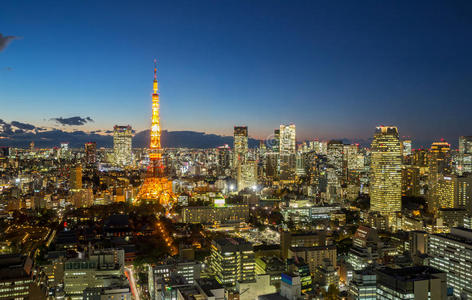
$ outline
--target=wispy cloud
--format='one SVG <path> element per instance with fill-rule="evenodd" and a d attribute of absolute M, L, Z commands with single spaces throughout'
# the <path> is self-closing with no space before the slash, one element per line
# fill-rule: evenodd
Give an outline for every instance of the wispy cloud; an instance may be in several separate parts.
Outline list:
<path fill-rule="evenodd" d="M 92 118 L 88 117 L 83 118 L 79 116 L 74 116 L 76 117 L 65 118 L 61 117 L 55 118 L 50 119 L 62 125 L 73 126 L 80 126 L 90 122 L 94 122 L 94 120 Z"/>
<path fill-rule="evenodd" d="M 16 39 L 20 39 L 22 37 L 14 36 L 2 36 L 4 35 L 0 33 L 0 52 L 4 50 L 12 41 Z"/>
<path fill-rule="evenodd" d="M 30 130 L 32 130 L 36 128 L 35 126 L 27 123 L 24 123 L 16 121 L 12 121 L 11 124 L 12 125 L 17 127 L 21 129 Z"/>

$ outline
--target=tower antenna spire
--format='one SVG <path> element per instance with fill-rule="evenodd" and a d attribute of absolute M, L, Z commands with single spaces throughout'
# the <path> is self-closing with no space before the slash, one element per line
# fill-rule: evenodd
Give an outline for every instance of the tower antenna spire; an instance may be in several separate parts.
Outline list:
<path fill-rule="evenodd" d="M 154 59 L 154 80 L 157 80 L 157 61 L 158 60 Z"/>

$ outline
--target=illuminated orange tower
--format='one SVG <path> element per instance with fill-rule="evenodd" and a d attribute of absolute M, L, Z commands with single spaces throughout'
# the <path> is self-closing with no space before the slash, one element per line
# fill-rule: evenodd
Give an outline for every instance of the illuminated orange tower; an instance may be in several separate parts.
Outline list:
<path fill-rule="evenodd" d="M 152 101 L 152 113 L 150 137 L 150 146 L 149 153 L 150 163 L 145 181 L 141 187 L 135 202 L 140 203 L 159 203 L 163 205 L 170 205 L 176 198 L 172 191 L 172 182 L 167 179 L 164 174 L 164 165 L 162 159 L 161 136 L 159 99 L 156 60 L 154 60 L 154 75 Z"/>

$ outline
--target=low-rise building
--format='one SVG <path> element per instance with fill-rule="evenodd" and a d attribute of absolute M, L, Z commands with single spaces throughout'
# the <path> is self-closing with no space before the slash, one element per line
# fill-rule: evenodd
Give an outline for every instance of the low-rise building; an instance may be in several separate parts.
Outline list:
<path fill-rule="evenodd" d="M 182 223 L 203 224 L 247 222 L 249 218 L 249 208 L 247 204 L 238 204 L 236 205 L 210 206 L 194 206 L 184 207 L 182 210 Z"/>
<path fill-rule="evenodd" d="M 289 257 L 292 258 L 298 257 L 303 259 L 308 265 L 311 273 L 315 273 L 317 267 L 321 265 L 324 259 L 328 259 L 331 263 L 332 266 L 336 267 L 337 253 L 336 246 L 332 245 L 327 246 L 303 247 L 291 247 L 289 250 Z"/>

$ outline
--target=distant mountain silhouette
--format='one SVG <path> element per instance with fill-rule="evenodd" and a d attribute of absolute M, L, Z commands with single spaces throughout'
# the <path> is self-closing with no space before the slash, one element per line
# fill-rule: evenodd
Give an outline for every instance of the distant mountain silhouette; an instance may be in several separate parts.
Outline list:
<path fill-rule="evenodd" d="M 162 146 L 166 148 L 175 148 L 179 147 L 190 148 L 213 148 L 227 144 L 231 147 L 233 146 L 233 137 L 229 136 L 222 136 L 214 134 L 207 134 L 202 132 L 188 131 L 167 131 L 162 131 L 161 140 Z M 150 130 L 145 130 L 136 134 L 133 139 L 133 147 L 147 147 L 149 143 Z M 259 140 L 249 138 L 248 143 L 251 148 L 259 146 Z"/>
<path fill-rule="evenodd" d="M 47 129 L 36 127 L 33 125 L 16 122 L 6 123 L 0 119 L 0 146 L 20 147 L 24 148 L 28 147 L 33 140 L 37 148 L 47 148 L 59 146 L 61 142 L 68 142 L 71 148 L 82 148 L 86 142 L 93 141 L 97 143 L 97 147 L 113 147 L 113 137 L 110 131 L 96 131 L 92 132 L 78 131 L 69 132 L 58 129 Z M 164 130 L 162 133 L 162 146 L 166 148 L 175 148 L 179 147 L 192 148 L 214 148 L 228 144 L 231 148 L 233 145 L 233 137 L 192 131 L 168 131 Z M 140 148 L 144 148 L 149 146 L 149 129 L 135 134 L 133 138 L 133 147 Z M 259 141 L 249 137 L 249 147 L 253 148 L 259 146 Z"/>

